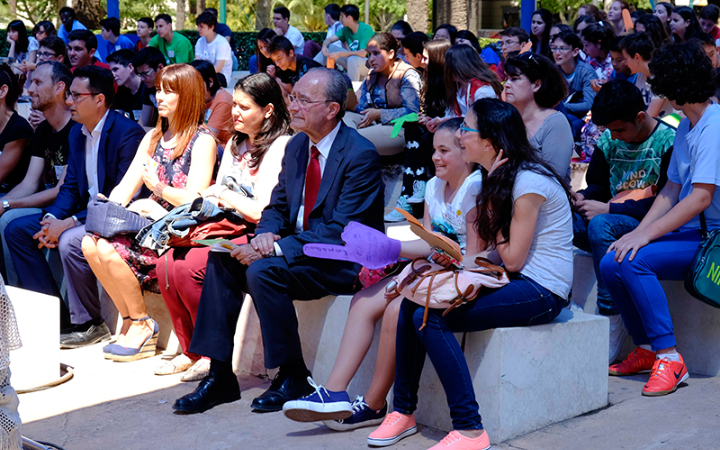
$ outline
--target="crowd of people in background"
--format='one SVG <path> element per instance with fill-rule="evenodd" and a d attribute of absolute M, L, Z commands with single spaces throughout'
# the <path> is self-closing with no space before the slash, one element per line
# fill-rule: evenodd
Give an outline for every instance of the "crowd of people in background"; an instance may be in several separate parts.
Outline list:
<path fill-rule="evenodd" d="M 475 33 L 443 23 L 429 36 L 400 20 L 385 33 L 361 21 L 358 6 L 330 4 L 323 8 L 328 31 L 322 44 L 303 38 L 284 6 L 274 8 L 273 27 L 258 31 L 248 75 L 233 84 L 238 55 L 233 33 L 210 7 L 195 18 L 199 37 L 194 46 L 166 14 L 138 20 L 136 40 L 122 34 L 116 17 L 100 21 L 101 43 L 66 6 L 59 10 L 60 28 L 44 20 L 29 31 L 21 20 L 7 25 L 8 63 L 0 65 L 0 271 L 6 283 L 59 298 L 62 348 L 80 348 L 112 339 L 101 312 L 100 284 L 123 318 L 114 341 L 101 349 L 106 359 L 125 363 L 154 356 L 160 329 L 145 307 L 144 292 L 161 293 L 183 352 L 155 369 L 156 375 L 182 374 L 183 381 L 201 381 L 195 390 L 174 403 L 174 410 L 194 414 L 240 398 L 240 387 L 231 367 L 235 332 L 245 293 L 253 300 L 262 328 L 265 367 L 280 370 L 268 389 L 251 403 L 255 411 L 281 411 L 293 421 L 322 421 L 334 431 L 377 426 L 367 439 L 371 446 L 389 446 L 417 431 L 414 416 L 425 355 L 429 356 L 445 389 L 454 429 L 434 448 L 489 449 L 464 353 L 452 333 L 548 323 L 571 304 L 573 245 L 593 255 L 599 314 L 609 318 L 609 375 L 622 376 L 650 372 L 642 396 L 670 395 L 689 375 L 678 349 L 662 280 L 683 280 L 702 239 L 700 216 L 708 229 L 720 227 L 720 108 L 717 104 L 720 35 L 718 6 L 694 8 L 658 2 L 652 12 L 636 10 L 624 0 L 615 0 L 605 13 L 592 4 L 582 5 L 573 24 L 557 23 L 549 10 L 536 10 L 530 28 L 509 27 L 499 32 L 499 43 L 482 47 Z M 384 234 L 386 224 L 406 220 L 400 209 L 459 245 L 466 269 L 479 257 L 489 258 L 509 272 L 507 286 L 481 290 L 477 300 L 450 311 L 428 310 L 400 295 L 396 274 L 417 257 L 451 268 L 460 263 L 422 240 L 390 242 L 383 269 L 368 269 L 358 262 L 306 257 L 302 246 L 315 243 L 343 245 L 342 231 L 353 221 Z M 354 294 L 335 365 L 324 385 L 315 383 L 304 361 L 293 302 L 342 294 Z M 226 249 L 173 243 L 167 224 L 182 220 L 200 226 L 194 206 L 212 217 L 233 212 L 243 220 L 226 233 Z M 149 231 L 109 236 L 85 229 L 89 209 L 110 201 L 155 221 Z M 383 318 L 375 371 L 368 392 L 352 401 L 346 391 L 371 346 L 376 323 Z M 387 200 L 381 174 L 390 166 L 401 165 L 402 191 L 394 211 L 384 215 Z M 571 161 L 588 163 L 585 188 L 571 190 Z M 47 256 L 58 251 L 67 291 L 65 300 Z M 23 118 L 15 107 L 22 95 L 30 97 L 31 111 Z M 628 333 L 636 347 L 624 360 L 617 361 Z M 395 403 L 390 411 L 386 399 L 392 387 Z M 622 18 L 629 11 L 633 27 Z"/>

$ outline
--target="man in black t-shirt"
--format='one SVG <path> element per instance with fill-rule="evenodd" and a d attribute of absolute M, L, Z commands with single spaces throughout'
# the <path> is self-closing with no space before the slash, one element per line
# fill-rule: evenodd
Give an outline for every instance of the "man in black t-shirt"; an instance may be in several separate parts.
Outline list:
<path fill-rule="evenodd" d="M 143 83 L 139 75 L 136 74 L 132 63 L 135 54 L 132 50 L 126 49 L 121 49 L 110 54 L 106 59 L 118 87 L 115 96 L 112 109 L 122 112 L 132 120 L 139 121 L 141 117 L 142 107 L 142 89 Z"/>
<path fill-rule="evenodd" d="M 65 94 L 71 83 L 72 77 L 70 70 L 64 64 L 53 61 L 39 63 L 32 75 L 32 83 L 28 90 L 34 110 L 42 112 L 46 120 L 40 123 L 36 129 L 29 166 L 20 183 L 1 199 L 0 210 L 0 235 L 3 241 L 3 250 L 6 250 L 4 231 L 7 224 L 18 217 L 39 213 L 40 209 L 53 203 L 64 178 L 68 155 L 68 135 L 75 122 L 71 120 L 71 114 L 65 102 Z M 5 261 L 3 275 L 8 284 L 17 285 L 17 278 L 7 251 L 4 251 Z"/>
<path fill-rule="evenodd" d="M 286 95 L 290 94 L 295 83 L 312 68 L 317 67 L 321 67 L 319 63 L 309 58 L 295 55 L 293 44 L 288 39 L 283 36 L 277 36 L 270 42 L 269 51 L 275 66 L 268 66 L 268 74 L 276 78 Z"/>
<path fill-rule="evenodd" d="M 140 125 L 146 128 L 155 126 L 158 120 L 157 103 L 155 99 L 155 80 L 157 73 L 165 66 L 165 57 L 156 47 L 145 47 L 134 56 L 131 63 L 134 68 L 135 72 L 140 78 L 144 84 L 142 91 L 142 109 Z"/>

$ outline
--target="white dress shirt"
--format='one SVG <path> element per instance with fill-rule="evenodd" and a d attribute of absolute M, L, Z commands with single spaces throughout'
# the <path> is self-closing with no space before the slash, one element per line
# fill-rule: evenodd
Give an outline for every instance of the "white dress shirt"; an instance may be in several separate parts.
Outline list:
<path fill-rule="evenodd" d="M 309 165 L 313 146 L 317 147 L 320 154 L 318 157 L 320 168 L 321 178 L 324 172 L 328 156 L 330 151 L 339 131 L 342 122 L 339 122 L 334 129 L 317 143 L 313 143 L 310 139 L 307 150 L 309 155 L 307 165 Z M 295 233 L 299 233 L 303 232 L 304 205 L 305 201 L 305 188 L 304 185 L 296 222 Z M 277 242 L 274 244 L 276 256 L 282 256 L 283 254 L 281 249 Z"/>
<path fill-rule="evenodd" d="M 89 131 L 84 124 L 81 131 L 86 135 L 85 156 L 86 174 L 88 182 L 90 197 L 90 202 L 95 199 L 101 188 L 98 178 L 98 156 L 100 141 L 100 136 L 109 112 L 109 109 L 103 116 L 92 131 Z"/>

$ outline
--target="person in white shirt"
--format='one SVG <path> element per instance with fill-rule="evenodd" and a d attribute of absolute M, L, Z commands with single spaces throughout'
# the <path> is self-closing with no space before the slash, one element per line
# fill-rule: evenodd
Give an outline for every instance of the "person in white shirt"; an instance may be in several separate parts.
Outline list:
<path fill-rule="evenodd" d="M 226 87 L 232 75 L 232 50 L 227 40 L 223 38 L 218 39 L 218 35 L 216 31 L 217 23 L 217 17 L 210 12 L 206 11 L 197 17 L 196 23 L 200 37 L 195 46 L 195 59 L 208 61 L 214 66 L 217 73 L 224 76 L 224 80 L 220 77 L 220 83 L 222 87 Z"/>
<path fill-rule="evenodd" d="M 292 42 L 295 49 L 295 54 L 301 56 L 303 55 L 305 41 L 300 31 L 295 27 L 289 24 L 290 12 L 286 7 L 281 6 L 274 9 L 273 23 L 275 28 L 276 35 L 284 36 Z"/>

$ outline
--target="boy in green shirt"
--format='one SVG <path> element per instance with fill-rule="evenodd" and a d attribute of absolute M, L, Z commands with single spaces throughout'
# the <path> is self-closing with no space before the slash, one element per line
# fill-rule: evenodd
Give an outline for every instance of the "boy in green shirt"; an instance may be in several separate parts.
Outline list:
<path fill-rule="evenodd" d="M 367 55 L 366 48 L 369 41 L 375 34 L 372 28 L 368 25 L 359 21 L 359 8 L 355 5 L 344 5 L 341 9 L 340 18 L 343 24 L 343 28 L 338 31 L 337 34 L 326 39 L 323 44 L 322 53 L 325 57 L 335 60 L 337 64 L 345 68 L 351 81 L 363 81 L 369 71 L 366 65 Z M 327 46 L 338 41 L 342 42 L 345 51 L 330 52 Z"/>
<path fill-rule="evenodd" d="M 148 45 L 159 49 L 166 58 L 167 64 L 184 63 L 188 63 L 194 60 L 194 52 L 193 47 L 188 38 L 179 33 L 174 32 L 172 26 L 172 20 L 170 16 L 166 14 L 160 14 L 155 18 L 155 22 L 157 33 L 150 41 Z"/>

